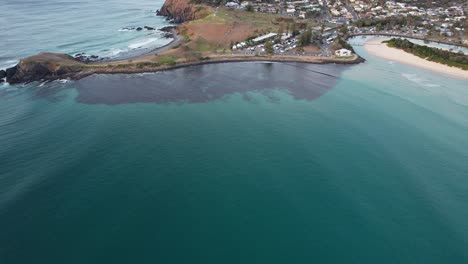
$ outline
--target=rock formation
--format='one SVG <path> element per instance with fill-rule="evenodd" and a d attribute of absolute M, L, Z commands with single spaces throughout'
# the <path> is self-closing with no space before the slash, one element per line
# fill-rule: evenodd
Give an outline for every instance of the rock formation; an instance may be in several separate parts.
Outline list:
<path fill-rule="evenodd" d="M 203 8 L 201 8 L 191 3 L 190 4 L 190 0 L 166 0 L 164 4 L 161 9 L 156 13 L 161 16 L 165 16 L 172 20 L 175 23 L 184 23 L 182 22 L 198 19 L 204 16 Z"/>
<path fill-rule="evenodd" d="M 84 64 L 76 60 L 72 57 L 64 54 L 46 53 L 41 53 L 37 55 L 23 59 L 15 66 L 6 70 L 6 79 L 10 84 L 46 80 L 52 80 L 68 78 L 75 79 L 80 77 L 86 74 L 86 72 L 83 68 Z"/>
<path fill-rule="evenodd" d="M 6 76 L 6 71 L 2 70 L 0 70 L 0 83 L 1 83 L 5 80 L 3 80 Z"/>

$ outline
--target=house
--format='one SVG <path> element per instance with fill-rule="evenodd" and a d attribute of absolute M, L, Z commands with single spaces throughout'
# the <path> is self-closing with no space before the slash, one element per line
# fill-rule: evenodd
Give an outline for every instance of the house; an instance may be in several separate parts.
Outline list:
<path fill-rule="evenodd" d="M 235 9 L 239 8 L 239 4 L 235 2 L 229 2 L 227 3 L 226 3 L 225 7 L 226 5 L 226 7 Z"/>
<path fill-rule="evenodd" d="M 352 55 L 352 51 L 351 51 L 347 49 L 339 49 L 341 50 L 336 50 L 335 53 L 336 56 L 341 57 L 351 56 Z"/>
<path fill-rule="evenodd" d="M 296 11 L 295 8 L 287 8 L 286 11 L 287 14 L 291 16 L 293 16 L 294 15 Z"/>

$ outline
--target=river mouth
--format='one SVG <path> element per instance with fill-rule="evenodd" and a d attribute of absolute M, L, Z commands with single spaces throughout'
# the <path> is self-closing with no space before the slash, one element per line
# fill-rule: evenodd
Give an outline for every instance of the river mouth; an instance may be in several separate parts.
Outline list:
<path fill-rule="evenodd" d="M 172 103 L 176 102 L 199 103 L 220 99 L 229 94 L 242 93 L 245 100 L 250 100 L 246 92 L 256 91 L 261 92 L 271 100 L 276 100 L 270 93 L 276 90 L 285 90 L 297 100 L 313 100 L 324 94 L 335 85 L 342 71 L 351 66 L 344 65 L 318 65 L 298 63 L 244 62 L 242 63 L 229 63 L 202 65 L 155 73 L 137 74 L 94 75 L 81 80 L 77 81 L 75 87 L 78 91 L 77 102 L 87 104 L 103 104 L 110 105 L 134 103 Z"/>

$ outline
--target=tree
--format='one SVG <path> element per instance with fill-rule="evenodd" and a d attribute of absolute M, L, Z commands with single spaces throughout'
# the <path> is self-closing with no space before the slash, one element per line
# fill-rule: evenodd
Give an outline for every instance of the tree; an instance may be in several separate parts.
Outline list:
<path fill-rule="evenodd" d="M 291 33 L 293 37 L 298 35 L 299 32 L 297 30 L 296 24 L 293 20 L 293 23 L 291 25 Z"/>
<path fill-rule="evenodd" d="M 265 50 L 268 54 L 272 55 L 274 53 L 273 44 L 271 41 L 269 41 L 265 43 Z"/>
<path fill-rule="evenodd" d="M 310 44 L 310 42 L 312 35 L 312 31 L 310 25 L 307 25 L 307 27 L 305 31 L 300 35 L 299 39 L 299 43 L 298 43 L 300 47 L 308 46 L 306 45 Z"/>
<path fill-rule="evenodd" d="M 379 22 L 376 26 L 377 31 L 382 31 L 384 28 L 382 24 L 380 23 Z"/>
<path fill-rule="evenodd" d="M 344 25 L 340 28 L 340 32 L 343 36 L 347 35 L 348 31 L 348 27 L 345 25 Z"/>

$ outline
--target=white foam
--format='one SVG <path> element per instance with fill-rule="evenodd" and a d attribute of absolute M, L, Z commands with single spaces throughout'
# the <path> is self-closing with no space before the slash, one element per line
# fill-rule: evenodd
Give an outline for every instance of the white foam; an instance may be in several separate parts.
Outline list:
<path fill-rule="evenodd" d="M 440 87 L 440 85 L 438 84 L 432 83 L 422 78 L 418 75 L 416 74 L 402 73 L 402 76 L 406 78 L 408 80 L 419 85 L 427 87 Z"/>
<path fill-rule="evenodd" d="M 109 57 L 113 58 L 118 56 L 119 54 L 124 53 L 129 51 L 127 49 L 113 48 L 112 49 L 100 52 L 98 55 L 101 57 Z"/>
<path fill-rule="evenodd" d="M 423 79 L 419 78 L 417 74 L 402 73 L 402 76 L 411 81 L 416 83 L 420 83 L 422 80 Z"/>
<path fill-rule="evenodd" d="M 19 60 L 9 60 L 2 62 L 0 65 L 0 69 L 5 69 L 13 67 L 19 63 Z"/>
<path fill-rule="evenodd" d="M 128 47 L 132 49 L 146 48 L 147 47 L 151 44 L 161 39 L 155 38 L 148 38 L 150 39 L 146 39 L 140 42 L 137 42 L 129 45 Z"/>
<path fill-rule="evenodd" d="M 110 55 L 109 56 L 113 57 L 118 55 L 122 53 L 128 51 L 126 50 L 117 48 L 113 48 L 109 51 Z"/>

